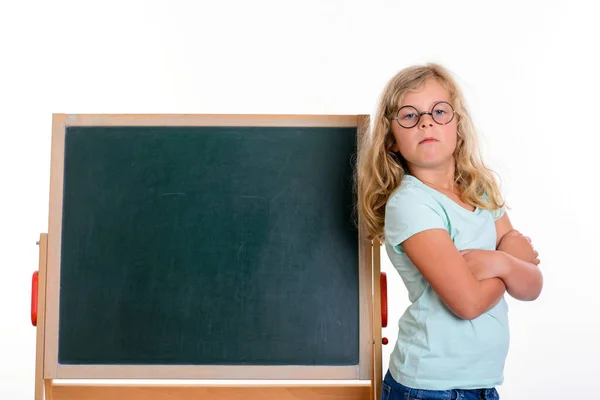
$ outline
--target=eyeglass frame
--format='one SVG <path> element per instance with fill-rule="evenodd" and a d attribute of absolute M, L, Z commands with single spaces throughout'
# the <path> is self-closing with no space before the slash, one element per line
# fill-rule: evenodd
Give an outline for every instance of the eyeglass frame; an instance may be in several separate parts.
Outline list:
<path fill-rule="evenodd" d="M 391 119 L 394 120 L 398 123 L 399 126 L 405 129 L 409 129 L 413 128 L 419 124 L 420 120 L 423 115 L 430 115 L 433 121 L 439 125 L 446 125 L 450 123 L 454 118 L 456 113 L 454 107 L 449 102 L 445 101 L 440 101 L 435 103 L 432 107 L 431 111 L 426 111 L 420 112 L 415 106 L 406 105 L 398 109 L 396 113 L 396 117 Z M 398 115 L 401 110 L 406 107 L 410 107 L 417 111 L 418 118 L 415 124 L 409 127 L 402 126 L 399 121 Z M 448 122 L 444 123 L 440 123 L 434 118 L 432 113 L 437 105 L 443 103 L 445 103 L 449 105 L 452 110 L 452 116 Z"/>

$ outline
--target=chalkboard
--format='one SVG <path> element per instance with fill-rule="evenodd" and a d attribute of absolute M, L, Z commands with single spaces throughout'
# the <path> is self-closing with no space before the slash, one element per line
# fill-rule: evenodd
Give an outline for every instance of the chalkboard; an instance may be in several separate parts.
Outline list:
<path fill-rule="evenodd" d="M 357 128 L 277 127 L 75 126 L 66 128 L 63 177 L 58 356 L 59 364 L 212 365 L 356 365 L 359 361 L 359 313 L 358 242 L 352 185 Z"/>

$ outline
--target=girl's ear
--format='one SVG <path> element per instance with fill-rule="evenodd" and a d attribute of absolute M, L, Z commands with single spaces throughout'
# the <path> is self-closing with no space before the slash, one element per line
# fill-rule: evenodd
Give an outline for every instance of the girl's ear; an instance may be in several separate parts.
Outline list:
<path fill-rule="evenodd" d="M 392 152 L 397 153 L 399 152 L 399 149 L 397 143 L 394 142 L 393 146 L 391 148 Z"/>

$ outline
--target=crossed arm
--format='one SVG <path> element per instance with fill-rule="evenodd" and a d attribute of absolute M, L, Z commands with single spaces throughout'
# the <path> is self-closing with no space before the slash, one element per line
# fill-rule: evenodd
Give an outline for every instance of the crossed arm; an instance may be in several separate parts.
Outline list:
<path fill-rule="evenodd" d="M 506 213 L 496 224 L 497 236 L 497 251 L 474 250 L 460 253 L 445 230 L 439 229 L 427 230 L 414 235 L 402 243 L 404 251 L 447 306 L 458 316 L 464 319 L 473 319 L 495 306 L 506 292 L 519 300 L 532 300 L 538 297 L 542 287 L 542 276 L 537 265 L 537 253 L 532 249 L 529 239 L 514 231 Z"/>
<path fill-rule="evenodd" d="M 534 300 L 540 295 L 543 284 L 543 276 L 537 265 L 539 264 L 538 254 L 531 245 L 531 240 L 514 230 L 507 214 L 506 214 L 496 222 L 497 240 L 496 245 L 497 251 L 488 252 L 479 250 L 475 250 L 471 252 L 463 252 L 463 256 L 474 277 L 479 280 L 497 277 L 503 280 L 507 291 L 511 296 L 519 300 L 528 301 Z"/>

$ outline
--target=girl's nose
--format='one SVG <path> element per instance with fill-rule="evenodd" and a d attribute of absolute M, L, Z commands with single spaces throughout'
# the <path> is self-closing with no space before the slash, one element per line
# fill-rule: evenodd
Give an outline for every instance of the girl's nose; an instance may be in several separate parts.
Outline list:
<path fill-rule="evenodd" d="M 432 119 L 431 115 L 422 115 L 421 118 L 420 124 L 421 128 L 432 127 L 434 123 L 433 119 Z"/>

